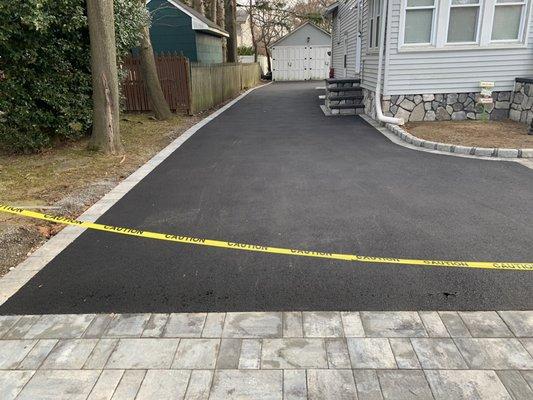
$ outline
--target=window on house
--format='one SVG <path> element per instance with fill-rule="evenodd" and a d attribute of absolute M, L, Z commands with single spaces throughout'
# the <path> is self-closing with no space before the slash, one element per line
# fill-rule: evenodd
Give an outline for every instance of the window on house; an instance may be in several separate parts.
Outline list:
<path fill-rule="evenodd" d="M 368 6 L 369 24 L 369 37 L 368 48 L 378 48 L 379 46 L 380 25 L 381 11 L 381 0 L 369 0 Z"/>
<path fill-rule="evenodd" d="M 470 42 L 477 42 L 478 24 L 478 19 L 480 7 L 480 0 L 451 0 L 450 9 L 448 28 L 447 42 L 451 43 Z"/>
<path fill-rule="evenodd" d="M 526 6 L 526 1 L 504 0 L 497 0 L 495 4 L 492 32 L 491 39 L 494 40 L 517 40 L 521 37 L 521 32 Z"/>
<path fill-rule="evenodd" d="M 435 0 L 407 0 L 405 19 L 404 43 L 414 44 L 415 43 L 427 44 L 431 43 L 434 22 L 435 8 Z"/>

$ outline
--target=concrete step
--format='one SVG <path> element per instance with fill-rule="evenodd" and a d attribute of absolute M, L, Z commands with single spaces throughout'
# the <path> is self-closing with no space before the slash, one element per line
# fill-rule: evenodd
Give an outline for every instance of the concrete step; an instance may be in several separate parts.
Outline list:
<path fill-rule="evenodd" d="M 341 83 L 343 84 L 348 83 L 352 83 L 360 84 L 361 82 L 362 81 L 358 78 L 330 78 L 325 81 L 329 84 L 336 84 Z"/>
<path fill-rule="evenodd" d="M 346 87 L 338 87 L 333 85 L 325 89 L 329 92 L 362 92 L 362 88 L 360 86 Z"/>
<path fill-rule="evenodd" d="M 346 109 L 360 109 L 364 108 L 364 105 L 362 104 L 340 104 L 336 105 L 329 105 L 328 107 L 333 110 L 334 109 L 339 109 L 337 110 Z"/>
<path fill-rule="evenodd" d="M 361 94 L 355 94 L 351 93 L 353 94 L 333 95 L 328 95 L 327 98 L 328 100 L 333 101 L 352 100 L 361 100 L 365 97 Z"/>

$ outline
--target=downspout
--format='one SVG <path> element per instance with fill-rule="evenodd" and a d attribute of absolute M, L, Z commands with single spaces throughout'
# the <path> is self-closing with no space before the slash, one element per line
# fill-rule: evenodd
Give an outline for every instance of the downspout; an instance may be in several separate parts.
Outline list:
<path fill-rule="evenodd" d="M 382 9 L 383 14 L 381 20 L 380 33 L 379 54 L 378 61 L 377 80 L 375 94 L 375 106 L 376 116 L 378 120 L 385 123 L 389 123 L 397 125 L 402 125 L 405 123 L 403 118 L 397 118 L 385 116 L 383 115 L 381 105 L 381 80 L 383 57 L 385 42 L 385 30 L 388 17 L 388 0 L 383 0 L 384 2 Z"/>

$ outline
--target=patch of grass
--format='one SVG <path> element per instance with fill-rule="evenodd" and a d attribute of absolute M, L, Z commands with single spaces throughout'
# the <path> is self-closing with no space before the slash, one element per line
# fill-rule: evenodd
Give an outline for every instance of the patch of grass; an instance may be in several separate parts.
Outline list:
<path fill-rule="evenodd" d="M 405 125 L 405 129 L 412 134 L 420 138 L 432 141 L 465 146 L 511 148 L 533 148 L 533 135 L 528 135 L 528 126 L 520 123 L 509 120 L 502 121 L 447 121 L 425 122 L 410 122 Z"/>
<path fill-rule="evenodd" d="M 38 154 L 22 155 L 0 155 L 0 202 L 21 205 L 38 205 L 51 204 L 70 193 L 82 188 L 91 183 L 103 180 L 119 180 L 127 176 L 173 139 L 178 136 L 195 121 L 195 117 L 176 117 L 169 121 L 157 121 L 144 114 L 135 115 L 127 114 L 122 117 L 120 125 L 125 151 L 125 156 L 110 156 L 87 150 L 88 139 L 63 144 L 58 147 L 46 150 Z"/>

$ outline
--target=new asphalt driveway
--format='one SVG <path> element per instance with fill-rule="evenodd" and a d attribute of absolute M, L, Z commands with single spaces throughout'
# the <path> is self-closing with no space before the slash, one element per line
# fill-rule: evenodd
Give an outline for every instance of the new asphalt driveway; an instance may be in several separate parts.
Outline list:
<path fill-rule="evenodd" d="M 354 117 L 326 118 L 319 109 L 315 83 L 275 84 L 256 90 L 200 130 L 107 212 L 98 222 L 161 232 L 276 246 L 387 257 L 531 262 L 533 258 L 533 171 L 515 163 L 478 160 L 426 153 L 398 147 L 361 119 Z M 103 312 L 188 312 L 211 311 L 311 310 L 533 309 L 533 272 L 483 270 L 368 264 L 245 252 L 178 244 L 92 231 L 85 232 L 0 308 L 0 314 L 82 313 Z"/>

